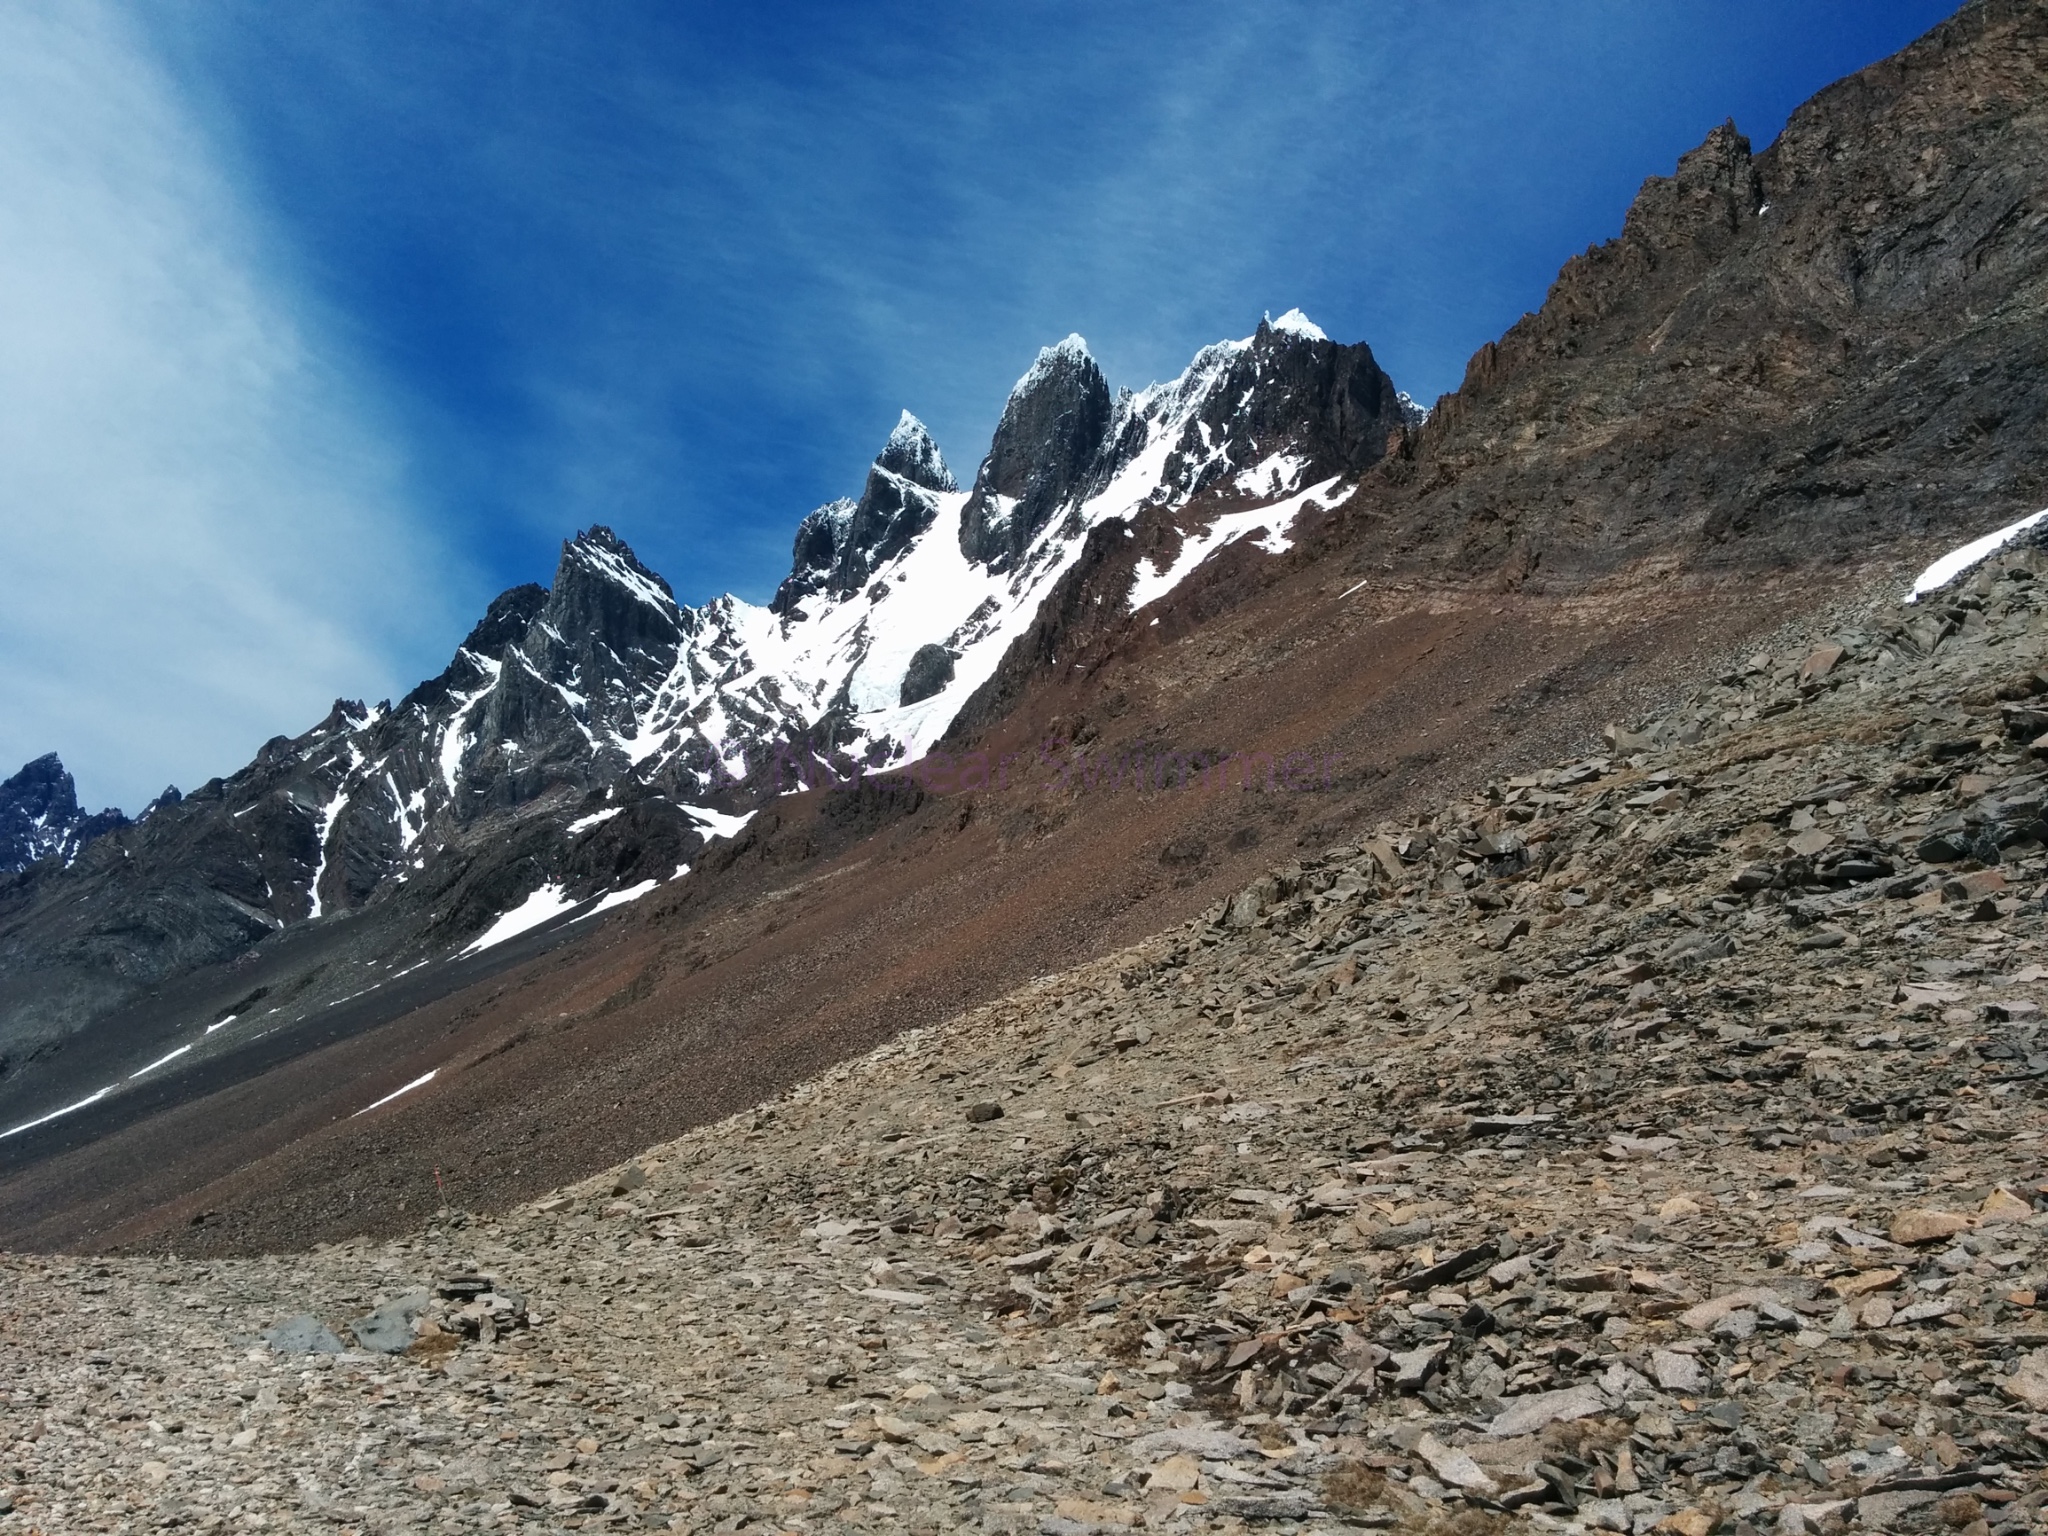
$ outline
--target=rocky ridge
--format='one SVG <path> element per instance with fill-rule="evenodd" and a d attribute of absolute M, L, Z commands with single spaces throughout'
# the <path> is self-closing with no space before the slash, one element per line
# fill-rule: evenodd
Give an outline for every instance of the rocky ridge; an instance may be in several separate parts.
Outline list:
<path fill-rule="evenodd" d="M 1142 508 L 1185 508 L 1202 496 L 1271 507 L 1275 530 L 1377 457 L 1404 408 L 1365 345 L 1339 346 L 1304 324 L 1279 331 L 1264 321 L 1253 337 L 1206 348 L 1180 379 L 1111 401 L 1079 337 L 1066 340 L 1020 380 L 972 494 L 960 492 L 930 433 L 906 411 L 871 466 L 860 498 L 820 508 L 798 527 L 790 574 L 767 609 L 729 595 L 690 607 L 609 528 L 592 526 L 564 544 L 551 586 L 516 586 L 498 597 L 443 671 L 394 704 L 343 700 L 310 732 L 269 742 L 244 770 L 157 805 L 143 823 L 65 822 L 70 831 L 34 833 L 65 858 L 0 880 L 0 1052 L 37 1061 L 94 1020 L 202 967 L 237 963 L 289 928 L 353 913 L 376 919 L 378 963 L 388 969 L 457 949 L 522 907 L 573 917 L 653 892 L 781 792 L 821 775 L 899 765 L 919 755 L 974 696 L 1098 529 L 1121 530 Z M 976 508 L 1021 476 L 1036 487 L 999 553 L 975 549 Z M 1103 421 L 1063 429 L 1070 373 L 1102 388 Z"/>
<path fill-rule="evenodd" d="M 15 873 L 43 859 L 55 859 L 59 865 L 69 865 L 88 842 L 104 833 L 129 824 L 126 816 L 115 807 L 89 814 L 77 803 L 75 782 L 56 753 L 49 753 L 24 765 L 13 777 L 0 782 L 0 876 Z"/>
<path fill-rule="evenodd" d="M 1854 602 L 1702 677 L 1668 715 L 1614 727 L 1606 748 L 1284 866 L 1182 927 L 929 1029 L 553 1196 L 499 1214 L 446 1211 L 414 1237 L 234 1262 L 9 1256 L 1 1325 L 13 1368 L 0 1423 L 0 1530 L 311 1528 L 1036 1531 L 1058 1536 L 1123 1529 L 1783 1531 L 2038 1530 L 2048 1495 L 2048 1164 L 2042 1157 L 2048 781 L 2048 557 L 2018 549 L 1921 605 Z"/>
<path fill-rule="evenodd" d="M 2038 448 L 2048 416 L 2043 350 L 2048 331 L 2048 213 L 2039 195 L 2048 161 L 2048 18 L 2036 0 L 1973 0 L 1911 45 L 1821 91 L 1793 112 L 1776 141 L 1758 151 L 1730 122 L 1638 192 L 1620 234 L 1567 261 L 1541 307 L 1472 357 L 1465 378 L 1351 502 L 1343 536 L 1360 569 L 1458 569 L 1508 585 L 1572 582 L 1663 547 L 1701 565 L 1851 559 L 1874 543 L 1940 532 L 1990 497 L 2019 512 L 2048 502 Z"/>

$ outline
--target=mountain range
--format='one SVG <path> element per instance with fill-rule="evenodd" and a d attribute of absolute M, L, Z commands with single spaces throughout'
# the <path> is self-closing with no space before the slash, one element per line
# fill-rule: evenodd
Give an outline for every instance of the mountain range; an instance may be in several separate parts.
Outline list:
<path fill-rule="evenodd" d="M 976 698 L 1098 529 L 1128 540 L 1140 509 L 1170 513 L 1202 496 L 1229 513 L 1141 577 L 1131 603 L 1172 592 L 1217 544 L 1248 536 L 1278 550 L 1304 507 L 1331 505 L 1418 416 L 1361 345 L 1337 346 L 1296 311 L 1245 339 L 1206 347 L 1172 383 L 1114 395 L 1078 335 L 1045 349 L 1013 389 L 971 490 L 961 492 L 926 428 L 906 411 L 871 466 L 858 498 L 830 503 L 799 523 L 790 573 L 765 609 L 728 595 L 690 608 L 607 527 L 591 527 L 565 542 L 551 587 L 517 586 L 496 597 L 444 670 L 393 705 L 342 700 L 308 733 L 270 741 L 239 773 L 157 801 L 140 821 L 79 815 L 54 754 L 22 771 L 51 787 L 0 900 L 9 1006 L 0 1046 L 28 1056 L 171 976 L 230 959 L 282 929 L 388 903 L 403 912 L 409 958 L 593 903 L 634 897 L 682 874 L 707 840 L 736 831 L 760 803 L 789 788 L 899 767 L 920 757 Z"/>
<path fill-rule="evenodd" d="M 442 672 L 394 704 L 341 701 L 315 727 L 136 819 L 84 818 L 54 757 L 0 787 L 0 1214 L 0 1231 L 27 1241 L 145 1242 L 199 1220 L 198 1243 L 258 1244 L 393 1223 L 428 1169 L 457 1168 L 483 1199 L 510 1199 L 732 1109 L 895 1031 L 1184 917 L 1286 848 L 1318 848 L 1393 810 L 1667 709 L 1679 670 L 1917 556 L 2047 501 L 2048 315 L 2042 10 L 2018 0 L 1978 0 L 1914 45 L 1819 94 L 1758 154 L 1731 123 L 1642 187 L 1618 235 L 1567 263 L 1540 309 L 1472 358 L 1462 388 L 1421 412 L 1358 344 L 1333 343 L 1297 310 L 1200 352 L 1174 381 L 1114 392 L 1078 336 L 1044 349 L 1017 383 L 970 484 L 906 412 L 853 496 L 805 516 L 774 600 L 687 606 L 606 527 L 567 540 L 551 583 L 500 594 Z M 418 1091 L 362 1124 L 357 1109 L 408 1083 Z"/>

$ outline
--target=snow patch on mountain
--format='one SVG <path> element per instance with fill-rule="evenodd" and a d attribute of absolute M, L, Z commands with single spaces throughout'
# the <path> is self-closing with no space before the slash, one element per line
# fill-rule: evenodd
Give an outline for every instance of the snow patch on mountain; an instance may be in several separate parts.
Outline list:
<path fill-rule="evenodd" d="M 724 813 L 711 808 L 684 806 L 682 811 L 710 837 L 724 839 L 736 837 L 757 813 L 753 811 L 737 814 Z"/>
<path fill-rule="evenodd" d="M 1298 308 L 1292 308 L 1277 319 L 1270 322 L 1272 329 L 1278 332 L 1306 337 L 1313 340 L 1328 341 L 1327 335 Z"/>
<path fill-rule="evenodd" d="M 1287 499 L 1267 505 L 1218 515 L 1204 530 L 1185 536 L 1177 555 L 1164 565 L 1140 566 L 1130 594 L 1130 609 L 1134 612 L 1172 592 L 1218 550 L 1243 538 L 1270 555 L 1283 553 L 1292 546 L 1291 531 L 1295 521 L 1307 508 L 1331 506 L 1344 495 L 1342 477 L 1333 477 Z"/>
<path fill-rule="evenodd" d="M 350 799 L 349 790 L 345 787 L 338 790 L 330 801 L 316 815 L 315 836 L 317 858 L 309 889 L 310 908 L 307 918 L 316 919 L 323 915 L 323 902 L 321 886 L 328 862 L 330 840 L 336 821 Z"/>
<path fill-rule="evenodd" d="M 1912 584 L 1906 601 L 1916 602 L 1924 595 L 1941 589 L 1976 565 L 1995 554 L 2020 535 L 2034 528 L 2048 518 L 2048 508 L 2021 519 L 1947 553 L 1927 567 Z"/>
<path fill-rule="evenodd" d="M 354 1113 L 355 1118 L 382 1107 L 409 1093 L 429 1084 L 438 1074 L 439 1069 L 435 1068 L 412 1080 Z"/>
<path fill-rule="evenodd" d="M 599 899 L 589 913 L 583 914 L 584 917 L 594 917 L 622 905 L 628 904 L 658 888 L 660 881 L 653 879 L 648 879 L 628 888 L 607 894 Z"/>
<path fill-rule="evenodd" d="M 549 883 L 533 891 L 517 906 L 499 916 L 485 932 L 460 952 L 464 957 L 495 947 L 557 917 L 579 904 L 560 885 Z"/>

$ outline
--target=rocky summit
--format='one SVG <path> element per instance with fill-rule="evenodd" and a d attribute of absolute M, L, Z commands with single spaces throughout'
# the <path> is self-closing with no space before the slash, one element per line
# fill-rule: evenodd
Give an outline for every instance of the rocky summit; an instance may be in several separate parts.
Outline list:
<path fill-rule="evenodd" d="M 62 866 L 71 864 L 86 844 L 104 833 L 129 824 L 119 809 L 110 808 L 87 814 L 77 802 L 75 783 L 56 753 L 49 753 L 24 765 L 14 776 L 0 783 L 0 875 L 16 873 L 46 858 Z"/>
<path fill-rule="evenodd" d="M 1845 601 L 1695 675 L 1670 712 L 1611 726 L 1604 746 L 1284 864 L 1179 928 L 998 999 L 539 1200 L 494 1213 L 444 1207 L 413 1235 L 239 1260 L 6 1258 L 5 1529 L 591 1529 L 1109 1532 L 1118 1530 L 1783 1532 L 2037 1529 L 2048 1498 L 2048 1041 L 2048 555 L 2012 548 L 1925 601 Z"/>

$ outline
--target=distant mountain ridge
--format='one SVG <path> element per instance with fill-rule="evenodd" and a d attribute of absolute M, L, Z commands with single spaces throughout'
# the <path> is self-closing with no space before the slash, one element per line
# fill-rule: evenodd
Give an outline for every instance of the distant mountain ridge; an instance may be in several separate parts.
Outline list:
<path fill-rule="evenodd" d="M 127 817 L 115 807 L 88 814 L 78 804 L 74 780 L 54 751 L 25 764 L 14 776 L 0 783 L 0 875 L 18 871 L 46 858 L 68 866 L 88 842 L 106 832 L 129 824 Z"/>
<path fill-rule="evenodd" d="M 709 839 L 733 833 L 778 786 L 762 782 L 761 764 L 879 769 L 912 761 L 936 741 L 985 684 L 1095 533 L 1129 535 L 1133 518 L 1206 500 L 1219 509 L 1272 508 L 1264 526 L 1230 532 L 1279 542 L 1304 507 L 1332 505 L 1417 417 L 1363 345 L 1336 345 L 1296 311 L 1242 339 L 1205 347 L 1176 380 L 1114 395 L 1078 335 L 1043 350 L 1015 386 L 970 490 L 961 491 L 929 431 L 906 410 L 869 469 L 859 497 L 822 506 L 797 525 L 790 572 L 766 608 L 727 595 L 690 607 L 609 528 L 594 525 L 565 542 L 551 585 L 513 587 L 495 599 L 445 669 L 394 705 L 342 700 L 308 733 L 267 743 L 249 766 L 92 843 L 84 822 L 66 822 L 64 868 L 18 863 L 0 898 L 0 1031 L 63 1032 L 140 987 L 235 954 L 290 926 L 375 906 L 397 915 L 407 948 L 462 941 L 531 898 L 559 904 L 641 893 L 684 872 Z M 1185 580 L 1200 562 L 1192 557 L 1149 573 L 1153 596 Z"/>

